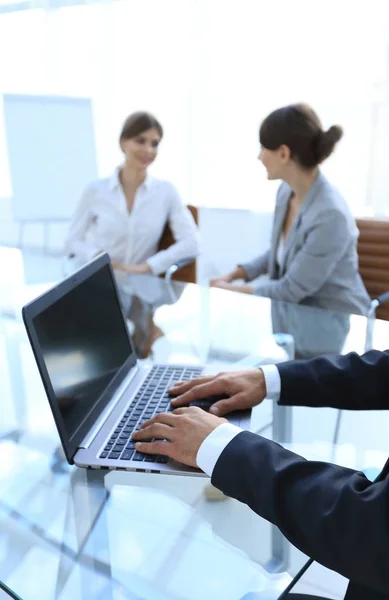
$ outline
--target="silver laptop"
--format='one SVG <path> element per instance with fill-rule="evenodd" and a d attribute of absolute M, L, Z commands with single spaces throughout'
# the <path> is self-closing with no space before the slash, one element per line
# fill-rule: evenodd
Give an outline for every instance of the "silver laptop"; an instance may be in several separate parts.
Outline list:
<path fill-rule="evenodd" d="M 193 365 L 147 364 L 138 362 L 126 324 L 108 254 L 102 254 L 50 290 L 23 308 L 23 318 L 32 348 L 51 408 L 68 463 L 86 467 L 161 473 L 203 475 L 202 471 L 188 467 L 162 456 L 150 456 L 135 451 L 132 433 L 153 415 L 171 410 L 168 390 L 175 381 L 191 379 L 203 374 L 203 367 Z M 229 420 L 245 429 L 250 429 L 250 410 L 232 414 Z"/>

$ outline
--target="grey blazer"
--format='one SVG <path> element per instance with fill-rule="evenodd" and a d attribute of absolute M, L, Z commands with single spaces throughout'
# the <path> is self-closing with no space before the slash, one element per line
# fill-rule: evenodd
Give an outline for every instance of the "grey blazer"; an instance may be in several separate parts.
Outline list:
<path fill-rule="evenodd" d="M 250 281 L 264 274 L 268 274 L 271 279 L 259 283 L 254 292 L 255 294 L 289 302 L 300 303 L 343 312 L 366 314 L 370 303 L 370 299 L 358 272 L 357 239 L 359 233 L 354 220 L 346 203 L 338 190 L 331 185 L 320 171 L 301 206 L 298 214 L 285 240 L 283 261 L 279 268 L 276 255 L 290 196 L 292 191 L 288 184 L 282 183 L 277 194 L 270 250 L 250 262 L 240 265 L 247 274 L 246 280 Z"/>

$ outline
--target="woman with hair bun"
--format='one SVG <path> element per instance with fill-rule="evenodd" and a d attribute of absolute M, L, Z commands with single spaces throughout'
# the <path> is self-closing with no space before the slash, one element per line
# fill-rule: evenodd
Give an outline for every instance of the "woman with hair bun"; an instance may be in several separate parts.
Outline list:
<path fill-rule="evenodd" d="M 239 265 L 229 273 L 211 280 L 211 286 L 264 296 L 277 300 L 305 304 L 350 313 L 366 314 L 370 303 L 369 297 L 358 272 L 357 239 L 359 233 L 350 210 L 339 191 L 327 180 L 318 167 L 333 151 L 343 134 L 341 126 L 332 126 L 325 132 L 317 115 L 312 108 L 304 104 L 294 104 L 275 110 L 262 123 L 259 134 L 261 148 L 259 158 L 267 170 L 269 180 L 282 179 L 277 195 L 270 249 L 264 254 L 247 263 Z M 268 279 L 259 280 L 255 286 L 235 285 L 231 282 L 237 279 L 252 281 L 261 275 L 269 275 Z"/>

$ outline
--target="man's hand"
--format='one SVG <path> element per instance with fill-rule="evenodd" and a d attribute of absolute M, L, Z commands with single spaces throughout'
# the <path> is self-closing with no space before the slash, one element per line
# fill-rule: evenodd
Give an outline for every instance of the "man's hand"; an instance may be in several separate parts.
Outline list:
<path fill-rule="evenodd" d="M 265 379 L 262 370 L 258 369 L 249 369 L 241 371 L 221 373 L 215 376 L 205 376 L 182 383 L 178 382 L 169 392 L 176 397 L 171 400 L 171 406 L 176 407 L 184 406 L 193 401 L 217 395 L 225 395 L 226 399 L 221 400 L 217 402 L 210 407 L 210 413 L 219 416 L 223 416 L 235 410 L 242 410 L 251 408 L 259 404 L 266 396 L 266 388 Z"/>
<path fill-rule="evenodd" d="M 180 408 L 171 413 L 161 413 L 143 424 L 140 430 L 133 434 L 133 439 L 137 442 L 136 449 L 141 452 L 148 454 L 162 454 L 189 466 L 197 467 L 196 459 L 198 451 L 202 443 L 209 434 L 226 420 L 209 414 L 197 407 Z M 143 440 L 152 440 L 158 438 L 154 441 L 141 442 Z"/>

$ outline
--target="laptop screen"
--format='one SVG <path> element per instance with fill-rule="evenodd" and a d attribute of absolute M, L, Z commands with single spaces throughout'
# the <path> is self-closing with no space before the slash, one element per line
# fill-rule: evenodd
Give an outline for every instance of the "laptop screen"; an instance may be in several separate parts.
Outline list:
<path fill-rule="evenodd" d="M 132 350 L 109 266 L 105 264 L 101 269 L 72 289 L 33 319 L 34 325 L 46 368 L 48 372 L 62 418 L 70 440 L 74 436 L 87 417 L 99 402 L 101 395 L 131 354 Z"/>

